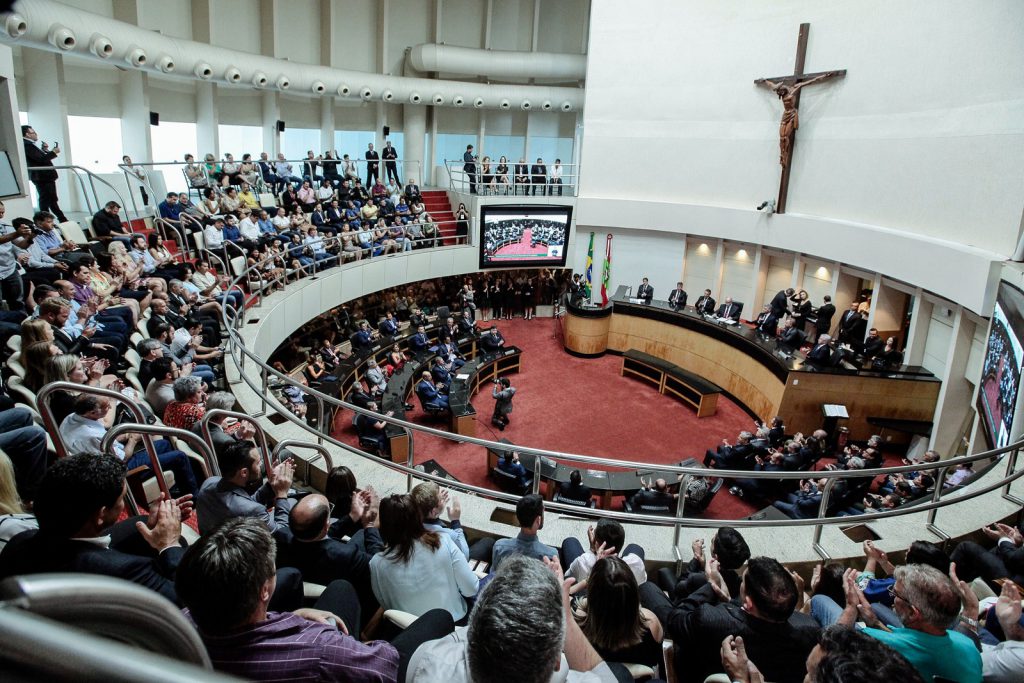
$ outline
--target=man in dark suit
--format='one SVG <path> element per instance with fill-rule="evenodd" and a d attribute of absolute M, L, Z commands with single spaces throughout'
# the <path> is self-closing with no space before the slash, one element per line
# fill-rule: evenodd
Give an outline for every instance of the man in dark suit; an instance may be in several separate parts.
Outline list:
<path fill-rule="evenodd" d="M 818 308 L 816 313 L 817 317 L 815 325 L 816 331 L 818 335 L 831 333 L 832 321 L 836 311 L 835 307 L 831 302 L 831 296 L 826 295 L 823 297 L 824 303 Z"/>
<path fill-rule="evenodd" d="M 738 322 L 741 310 L 741 305 L 734 303 L 731 297 L 727 297 L 724 303 L 720 306 L 716 312 L 716 316 L 720 318 L 736 322 Z"/>
<path fill-rule="evenodd" d="M 378 330 L 381 336 L 386 337 L 394 337 L 399 331 L 398 323 L 391 311 L 388 311 L 385 318 L 381 320 L 378 326 Z"/>
<path fill-rule="evenodd" d="M 712 315 L 715 311 L 716 301 L 711 296 L 711 289 L 705 289 L 703 295 L 698 298 L 695 304 L 695 311 L 700 314 L 705 315 Z"/>
<path fill-rule="evenodd" d="M 788 299 L 793 296 L 796 291 L 792 288 L 787 289 L 779 291 L 773 298 L 769 304 L 777 319 L 782 319 L 784 315 L 788 312 Z"/>
<path fill-rule="evenodd" d="M 668 300 L 670 305 L 677 308 L 682 308 L 686 306 L 687 298 L 687 294 L 683 288 L 683 283 L 678 281 L 676 288 L 671 292 Z"/>
<path fill-rule="evenodd" d="M 473 153 L 474 148 L 473 145 L 468 145 L 463 156 L 464 164 L 463 169 L 469 180 L 469 191 L 472 195 L 477 193 L 476 184 L 476 158 Z"/>
<path fill-rule="evenodd" d="M 832 351 L 830 346 L 831 338 L 828 334 L 824 334 L 819 336 L 817 343 L 807 355 L 807 362 L 815 366 L 821 367 L 828 366 L 832 358 Z"/>
<path fill-rule="evenodd" d="M 863 356 L 867 359 L 871 359 L 879 355 L 885 347 L 885 341 L 879 335 L 877 328 L 871 328 L 868 332 L 867 336 L 864 340 Z"/>
<path fill-rule="evenodd" d="M 421 192 L 419 187 L 416 183 L 416 179 L 410 179 L 404 190 L 405 197 L 410 204 L 421 200 L 422 198 Z"/>
<path fill-rule="evenodd" d="M 849 344 L 855 351 L 860 349 L 863 344 L 866 321 L 859 311 L 859 304 L 856 302 L 852 302 L 849 309 L 842 314 L 837 333 L 838 342 L 841 344 Z"/>
<path fill-rule="evenodd" d="M 570 473 L 570 480 L 559 485 L 558 491 L 558 495 L 569 500 L 589 504 L 592 498 L 592 491 L 589 487 L 582 484 L 582 477 L 580 472 L 577 468 Z"/>
<path fill-rule="evenodd" d="M 1024 584 L 1024 535 L 1022 531 L 1024 524 L 1014 527 L 999 522 L 993 527 L 982 527 L 981 531 L 997 545 L 987 550 L 981 545 L 971 541 L 961 541 L 953 551 L 950 559 L 955 562 L 958 577 L 969 582 L 976 578 L 981 578 L 995 588 L 995 579 L 1008 578 L 1019 584 Z"/>
<path fill-rule="evenodd" d="M 538 158 L 535 164 L 531 165 L 531 174 L 532 196 L 536 196 L 538 187 L 541 191 L 543 197 L 547 192 L 547 170 L 542 158 Z"/>
<path fill-rule="evenodd" d="M 425 352 L 429 345 L 429 339 L 426 334 L 424 326 L 419 325 L 415 334 L 412 335 L 409 339 L 409 348 L 411 352 L 417 356 Z"/>
<path fill-rule="evenodd" d="M 788 494 L 786 500 L 778 500 L 773 502 L 773 506 L 794 519 L 809 519 L 817 516 L 823 495 L 823 490 L 827 479 L 811 480 L 801 480 L 800 488 L 798 492 Z"/>
<path fill-rule="evenodd" d="M 644 277 L 637 290 L 637 298 L 642 299 L 648 304 L 650 304 L 653 298 L 653 287 L 649 285 L 648 278 Z"/>
<path fill-rule="evenodd" d="M 673 606 L 653 581 L 640 585 L 641 604 L 655 614 L 676 646 L 677 670 L 683 683 L 698 683 L 722 669 L 720 654 L 722 642 L 727 636 L 742 636 L 748 657 L 769 681 L 798 681 L 804 678 L 804 662 L 816 643 L 820 628 L 812 618 L 795 610 L 798 598 L 797 586 L 786 568 L 772 558 L 756 557 L 748 560 L 736 604 L 716 571 L 709 574 L 709 583 L 688 596 L 679 606 Z"/>
<path fill-rule="evenodd" d="M 446 410 L 450 410 L 449 401 L 449 397 L 440 391 L 446 387 L 440 380 L 435 384 L 430 371 L 424 370 L 421 375 L 421 380 L 416 386 L 415 390 L 417 395 L 425 408 L 428 406 L 434 408 Z"/>
<path fill-rule="evenodd" d="M 65 300 L 58 298 L 48 298 L 39 304 L 39 318 L 50 324 L 54 338 L 53 343 L 65 354 L 92 356 L 97 356 L 106 360 L 113 367 L 117 366 L 120 356 L 118 350 L 107 344 L 93 342 L 91 338 L 96 332 L 95 326 L 87 325 L 77 337 L 72 338 L 64 328 L 71 311 L 70 307 Z"/>
<path fill-rule="evenodd" d="M 782 331 L 779 334 L 779 344 L 790 351 L 797 349 L 804 343 L 804 333 L 800 330 L 796 328 L 792 318 L 787 318 L 783 323 Z"/>
<path fill-rule="evenodd" d="M 303 580 L 327 586 L 334 580 L 343 579 L 352 584 L 360 598 L 363 616 L 367 618 L 375 613 L 378 606 L 371 587 L 369 564 L 373 555 L 384 550 L 384 545 L 377 527 L 371 525 L 364 528 L 363 547 L 353 542 L 344 543 L 327 535 L 331 523 L 329 499 L 320 494 L 312 494 L 301 499 L 290 512 L 288 530 L 283 536 L 287 541 L 279 545 L 277 562 L 278 566 L 293 567 L 301 571 Z"/>
<path fill-rule="evenodd" d="M 369 143 L 368 148 L 365 154 L 365 158 L 367 161 L 367 176 L 365 186 L 367 189 L 372 188 L 374 180 L 379 179 L 379 155 L 374 149 L 373 143 Z"/>
<path fill-rule="evenodd" d="M 449 367 L 445 364 L 444 359 L 440 356 L 435 356 L 430 373 L 435 383 L 442 385 L 446 387 L 450 386 L 451 380 L 451 375 Z"/>
<path fill-rule="evenodd" d="M 361 321 L 359 330 L 352 336 L 352 347 L 357 352 L 362 352 L 368 350 L 379 337 L 379 333 L 372 331 L 367 321 Z"/>
<path fill-rule="evenodd" d="M 757 331 L 765 336 L 774 337 L 777 332 L 778 319 L 774 314 L 769 305 L 765 305 L 755 321 Z"/>
<path fill-rule="evenodd" d="M 153 503 L 148 520 L 130 519 L 116 523 L 125 509 L 125 467 L 114 455 L 85 453 L 60 459 L 46 473 L 36 494 L 34 509 L 39 525 L 39 531 L 26 531 L 13 538 L 0 555 L 0 576 L 56 572 L 80 572 L 121 578 L 154 590 L 173 602 L 178 602 L 174 587 L 175 572 L 184 552 L 180 538 L 182 519 L 191 515 L 192 507 L 191 496 Z"/>
<path fill-rule="evenodd" d="M 514 165 L 514 194 L 518 196 L 518 190 L 522 187 L 524 196 L 529 193 L 530 177 L 528 173 L 529 169 L 528 165 L 525 163 L 525 159 L 521 158 L 518 163 Z"/>
<path fill-rule="evenodd" d="M 707 449 L 703 463 L 707 468 L 713 464 L 717 469 L 751 469 L 753 462 L 754 450 L 751 444 L 754 435 L 747 431 L 741 431 L 738 436 L 735 444 L 731 446 L 725 438 L 715 451 Z"/>
<path fill-rule="evenodd" d="M 52 151 L 46 142 L 39 143 L 38 135 L 30 125 L 21 125 L 27 167 L 50 167 L 29 171 L 30 180 L 36 185 L 39 199 L 39 210 L 53 213 L 61 223 L 68 219 L 59 206 L 56 185 L 58 174 L 51 161 L 61 154 L 59 143 L 55 143 Z"/>
<path fill-rule="evenodd" d="M 487 334 L 481 336 L 479 340 L 480 347 L 487 353 L 496 353 L 504 346 L 505 340 L 495 326 L 491 326 Z"/>
<path fill-rule="evenodd" d="M 653 482 L 641 480 L 642 488 L 630 498 L 630 503 L 635 511 L 641 512 L 646 509 L 667 507 L 672 510 L 678 495 L 669 492 L 667 482 L 660 478 Z"/>
<path fill-rule="evenodd" d="M 396 185 L 401 186 L 401 181 L 397 169 L 397 162 L 398 156 L 397 151 L 392 145 L 390 140 L 386 140 L 385 147 L 382 151 L 382 157 L 385 161 L 386 173 L 388 181 L 394 179 Z M 406 196 L 411 200 L 407 191 Z"/>

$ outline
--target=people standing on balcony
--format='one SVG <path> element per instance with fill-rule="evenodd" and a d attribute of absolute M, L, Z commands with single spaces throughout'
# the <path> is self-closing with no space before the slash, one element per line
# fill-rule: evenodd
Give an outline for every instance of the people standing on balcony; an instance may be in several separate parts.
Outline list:
<path fill-rule="evenodd" d="M 40 142 L 38 135 L 31 125 L 22 125 L 21 129 L 27 165 L 30 169 L 36 168 L 29 171 L 29 177 L 37 189 L 40 211 L 46 211 L 54 214 L 61 223 L 68 220 L 60 207 L 57 193 L 56 182 L 59 176 L 53 165 L 52 161 L 59 156 L 61 151 L 59 143 L 55 142 L 52 150 L 46 142 Z"/>

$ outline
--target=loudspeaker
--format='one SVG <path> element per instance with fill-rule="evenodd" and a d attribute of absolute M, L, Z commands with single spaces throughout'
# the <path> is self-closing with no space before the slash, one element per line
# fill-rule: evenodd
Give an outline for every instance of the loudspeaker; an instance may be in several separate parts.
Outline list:
<path fill-rule="evenodd" d="M 151 126 L 159 126 L 159 113 L 151 111 L 149 115 L 150 121 Z"/>
<path fill-rule="evenodd" d="M 276 127 L 278 132 L 285 132 L 286 126 L 285 127 L 285 122 L 282 120 L 277 120 L 276 123 Z"/>
<path fill-rule="evenodd" d="M 383 129 L 383 134 L 385 138 L 389 136 L 390 132 L 390 127 L 388 126 L 384 126 Z"/>

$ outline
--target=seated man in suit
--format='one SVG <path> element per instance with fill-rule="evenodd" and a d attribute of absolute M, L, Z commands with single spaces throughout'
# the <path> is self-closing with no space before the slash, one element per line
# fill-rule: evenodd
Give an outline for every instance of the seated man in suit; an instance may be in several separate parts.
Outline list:
<path fill-rule="evenodd" d="M 478 343 L 485 353 L 497 353 L 505 345 L 505 340 L 495 326 L 491 326 L 487 334 L 481 336 Z"/>
<path fill-rule="evenodd" d="M 783 323 L 782 329 L 779 333 L 778 341 L 780 346 L 789 351 L 795 350 L 803 344 L 804 340 L 804 333 L 795 327 L 793 318 L 787 318 Z"/>
<path fill-rule="evenodd" d="M 408 343 L 410 351 L 414 354 L 418 356 L 426 351 L 429 345 L 429 339 L 425 331 L 425 327 L 419 324 L 416 328 L 416 333 L 411 336 Z"/>
<path fill-rule="evenodd" d="M 374 358 L 370 358 L 367 362 L 366 369 L 364 373 L 364 377 L 367 385 L 372 395 L 379 395 L 384 393 L 387 389 L 387 378 L 384 372 L 378 365 Z"/>
<path fill-rule="evenodd" d="M 478 332 L 475 321 L 473 317 L 473 312 L 470 308 L 466 308 L 458 322 L 458 329 L 460 337 L 467 337 L 476 336 Z"/>
<path fill-rule="evenodd" d="M 676 308 L 683 308 L 686 306 L 687 298 L 687 294 L 683 288 L 683 283 L 678 281 L 676 288 L 671 292 L 668 300 L 670 305 Z"/>
<path fill-rule="evenodd" d="M 719 469 L 750 469 L 753 464 L 754 448 L 750 445 L 754 435 L 747 431 L 741 431 L 734 446 L 724 439 L 715 451 L 707 450 L 703 462 L 706 468 L 713 466 Z"/>
<path fill-rule="evenodd" d="M 739 571 L 751 556 L 749 546 L 739 531 L 732 527 L 720 526 L 711 541 L 711 558 L 718 562 L 718 571 L 731 595 L 739 595 L 741 580 Z M 674 605 L 678 605 L 692 593 L 708 583 L 707 562 L 704 538 L 697 538 L 691 545 L 694 557 L 688 564 L 683 567 L 678 575 L 670 568 L 658 569 L 657 582 L 668 594 Z"/>
<path fill-rule="evenodd" d="M 525 489 L 529 488 L 532 482 L 532 475 L 521 463 L 517 452 L 513 451 L 504 454 L 499 460 L 497 464 L 497 469 L 517 477 L 521 486 Z"/>
<path fill-rule="evenodd" d="M 769 337 L 773 337 L 777 334 L 778 319 L 774 314 L 769 305 L 764 305 L 761 312 L 755 321 L 755 328 L 758 333 Z"/>
<path fill-rule="evenodd" d="M 388 311 L 384 319 L 381 320 L 378 326 L 378 331 L 382 337 L 393 337 L 398 334 L 399 329 L 398 322 L 391 311 Z"/>
<path fill-rule="evenodd" d="M 449 387 L 451 382 L 452 377 L 449 367 L 441 356 L 435 356 L 430 372 L 435 383 L 445 387 Z"/>
<path fill-rule="evenodd" d="M 809 519 L 817 516 L 822 497 L 822 493 L 827 480 L 823 478 L 818 480 L 813 479 L 801 480 L 799 492 L 787 494 L 786 500 L 774 501 L 772 505 L 793 519 Z"/>
<path fill-rule="evenodd" d="M 199 529 L 201 534 L 206 534 L 231 517 L 254 517 L 263 521 L 271 532 L 288 525 L 288 515 L 296 500 L 287 497 L 293 480 L 295 465 L 290 459 L 280 463 L 267 473 L 267 481 L 253 493 L 248 492 L 254 486 L 258 486 L 263 480 L 263 461 L 261 453 L 253 441 L 244 440 L 228 447 L 219 461 L 222 477 L 213 476 L 204 481 L 197 496 L 196 504 L 199 515 Z M 272 507 L 273 514 L 267 511 Z"/>
<path fill-rule="evenodd" d="M 370 327 L 369 323 L 364 320 L 360 323 L 358 331 L 353 335 L 352 342 L 353 349 L 358 352 L 368 350 L 380 336 L 378 332 L 373 331 Z"/>
<path fill-rule="evenodd" d="M 371 395 L 367 393 L 361 381 L 357 379 L 353 383 L 346 400 L 351 403 L 359 407 L 366 408 L 373 399 Z"/>
<path fill-rule="evenodd" d="M 658 508 L 667 508 L 672 509 L 679 495 L 669 491 L 667 482 L 660 478 L 653 482 L 641 480 L 642 488 L 630 498 L 630 503 L 635 511 L 641 511 Z"/>
<path fill-rule="evenodd" d="M 741 310 L 741 306 L 733 302 L 732 297 L 727 297 L 724 303 L 716 310 L 716 317 L 734 322 L 738 322 Z"/>
<path fill-rule="evenodd" d="M 192 510 L 191 496 L 155 502 L 151 508 L 149 519 L 133 518 L 116 523 L 124 511 L 126 490 L 125 467 L 114 455 L 83 453 L 59 459 L 45 474 L 36 493 L 34 509 L 40 529 L 22 532 L 12 539 L 0 554 L 0 577 L 53 572 L 78 572 L 122 578 L 154 590 L 177 604 L 174 586 L 175 573 L 184 551 L 180 538 L 182 519 L 188 519 Z"/>
<path fill-rule="evenodd" d="M 559 485 L 558 491 L 558 495 L 569 500 L 584 503 L 589 505 L 593 496 L 592 491 L 589 487 L 582 484 L 582 477 L 580 472 L 577 468 L 570 473 L 570 480 Z"/>
<path fill-rule="evenodd" d="M 636 298 L 643 299 L 645 303 L 650 304 L 653 298 L 653 287 L 649 283 L 648 278 L 644 277 L 637 290 Z"/>
<path fill-rule="evenodd" d="M 289 515 L 288 539 L 278 547 L 278 565 L 288 567 L 293 567 L 302 572 L 303 580 L 328 586 L 334 580 L 343 579 L 352 584 L 360 598 L 363 616 L 366 620 L 374 614 L 378 606 L 371 588 L 369 562 L 372 555 L 384 550 L 384 545 L 377 527 L 371 525 L 364 529 L 363 547 L 353 542 L 346 543 L 328 536 L 328 530 L 331 524 L 329 500 L 324 496 L 317 493 L 302 498 L 292 509 Z"/>
<path fill-rule="evenodd" d="M 864 340 L 863 349 L 863 355 L 865 359 L 872 359 L 882 351 L 885 346 L 885 341 L 879 335 L 877 328 L 871 328 Z"/>
<path fill-rule="evenodd" d="M 459 350 L 455 337 L 452 337 L 438 345 L 437 350 L 437 355 L 442 357 L 451 370 L 457 370 L 467 363 Z"/>
<path fill-rule="evenodd" d="M 823 334 L 819 336 L 817 343 L 807 355 L 807 362 L 812 365 L 818 367 L 824 367 L 829 365 L 832 358 L 832 352 L 830 344 L 832 338 L 827 334 Z"/>
<path fill-rule="evenodd" d="M 421 379 L 416 388 L 416 392 L 425 410 L 428 407 L 445 410 L 450 410 L 449 402 L 449 398 L 444 392 L 447 388 L 441 382 L 435 384 L 429 371 L 424 370 L 421 375 Z"/>
<path fill-rule="evenodd" d="M 711 297 L 711 289 L 705 289 L 703 295 L 698 298 L 694 307 L 696 312 L 703 315 L 709 315 L 714 314 L 716 307 L 716 303 L 715 299 Z"/>
<path fill-rule="evenodd" d="M 811 617 L 795 610 L 799 595 L 796 583 L 786 568 L 773 558 L 756 557 L 749 560 L 737 597 L 733 596 L 717 571 L 708 574 L 709 582 L 694 593 L 676 607 L 652 581 L 640 586 L 641 604 L 655 613 L 665 630 L 665 635 L 675 642 L 677 666 L 682 683 L 698 683 L 711 674 L 722 670 L 720 655 L 722 641 L 728 636 L 742 636 L 749 660 L 771 681 L 803 681 L 805 670 L 804 663 L 816 643 L 820 627 Z"/>

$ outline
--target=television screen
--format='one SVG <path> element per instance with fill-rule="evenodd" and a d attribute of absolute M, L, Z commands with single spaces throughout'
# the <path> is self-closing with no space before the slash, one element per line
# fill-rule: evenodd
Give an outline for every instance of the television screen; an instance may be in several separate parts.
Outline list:
<path fill-rule="evenodd" d="M 998 291 L 982 370 L 981 383 L 978 395 L 978 407 L 984 421 L 986 437 L 991 447 L 998 448 L 1009 444 L 1024 357 L 1024 292 L 1005 282 L 1001 282 Z"/>
<path fill-rule="evenodd" d="M 481 209 L 480 268 L 505 268 L 539 266 L 560 267 L 566 264 L 565 246 L 568 240 L 572 210 L 570 206 L 483 205 Z"/>

